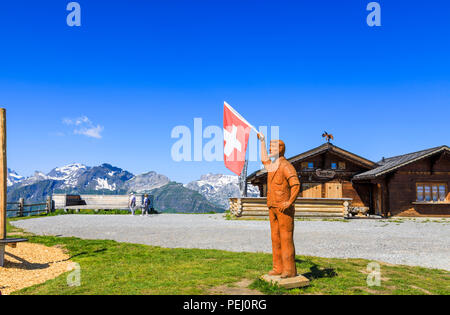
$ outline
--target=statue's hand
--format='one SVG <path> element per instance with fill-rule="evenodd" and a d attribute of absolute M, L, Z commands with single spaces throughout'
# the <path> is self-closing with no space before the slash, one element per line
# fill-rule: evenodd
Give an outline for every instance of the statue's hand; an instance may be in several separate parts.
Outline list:
<path fill-rule="evenodd" d="M 284 202 L 282 206 L 281 211 L 283 213 L 289 208 L 291 207 L 291 204 L 287 201 L 285 202 Z"/>
<path fill-rule="evenodd" d="M 261 133 L 257 133 L 259 134 L 257 135 L 259 140 L 262 142 L 265 141 L 265 137 L 263 133 L 259 132 Z"/>

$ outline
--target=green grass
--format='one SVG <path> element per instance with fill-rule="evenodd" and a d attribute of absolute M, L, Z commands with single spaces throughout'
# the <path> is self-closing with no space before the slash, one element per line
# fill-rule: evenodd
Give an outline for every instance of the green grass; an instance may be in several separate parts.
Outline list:
<path fill-rule="evenodd" d="M 190 295 L 207 294 L 216 286 L 231 286 L 245 278 L 253 281 L 250 287 L 266 294 L 444 294 L 450 294 L 450 272 L 417 267 L 381 265 L 382 286 L 369 288 L 366 283 L 367 275 L 365 271 L 369 261 L 361 259 L 332 259 L 302 256 L 297 256 L 297 265 L 299 272 L 311 279 L 311 286 L 303 289 L 286 290 L 270 285 L 258 279 L 260 275 L 266 273 L 271 268 L 271 255 L 259 253 L 237 253 L 215 250 L 183 249 L 171 249 L 101 240 L 84 240 L 76 238 L 42 237 L 27 234 L 30 242 L 43 244 L 48 246 L 61 245 L 67 249 L 72 260 L 81 265 L 81 287 L 69 287 L 66 281 L 67 273 L 45 283 L 21 290 L 14 294 L 78 295 L 89 294 L 185 294 Z M 8 230 L 11 235 L 24 233 L 8 224 Z"/>

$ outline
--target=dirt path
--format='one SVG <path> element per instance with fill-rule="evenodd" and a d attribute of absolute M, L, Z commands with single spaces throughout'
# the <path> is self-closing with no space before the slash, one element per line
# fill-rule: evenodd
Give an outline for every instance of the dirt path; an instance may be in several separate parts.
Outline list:
<path fill-rule="evenodd" d="M 239 282 L 229 286 L 225 285 L 215 287 L 210 290 L 209 291 L 210 294 L 221 295 L 262 295 L 262 293 L 256 290 L 255 290 L 248 288 L 252 281 L 247 279 L 244 279 Z"/>
<path fill-rule="evenodd" d="M 20 243 L 16 248 L 6 247 L 5 265 L 2 269 L 0 266 L 0 290 L 1 294 L 6 295 L 18 290 L 34 285 L 46 282 L 48 280 L 53 279 L 62 274 L 72 269 L 73 265 L 64 249 L 57 247 L 48 247 L 40 244 L 24 243 Z"/>

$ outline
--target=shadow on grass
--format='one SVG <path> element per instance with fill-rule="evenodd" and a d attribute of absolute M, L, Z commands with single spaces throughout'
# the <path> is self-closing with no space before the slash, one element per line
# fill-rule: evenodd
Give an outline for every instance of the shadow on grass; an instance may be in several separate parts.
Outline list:
<path fill-rule="evenodd" d="M 310 268 L 310 272 L 303 274 L 306 277 L 311 280 L 315 279 L 324 278 L 332 278 L 337 276 L 338 275 L 334 268 L 320 268 L 320 266 L 316 264 L 311 262 L 312 261 L 303 260 L 296 258 L 295 260 L 296 264 L 307 264 L 312 265 Z"/>
<path fill-rule="evenodd" d="M 304 276 L 310 280 L 318 279 L 323 278 L 333 278 L 339 275 L 336 273 L 335 269 L 330 268 L 320 269 L 318 265 L 314 265 L 310 268 L 310 272 L 303 274 Z"/>
<path fill-rule="evenodd" d="M 87 257 L 92 257 L 96 254 L 102 253 L 107 251 L 107 249 L 105 248 L 101 248 L 103 249 L 100 249 L 92 251 L 84 251 L 71 256 L 68 260 L 70 260 L 76 257 L 84 256 Z"/>

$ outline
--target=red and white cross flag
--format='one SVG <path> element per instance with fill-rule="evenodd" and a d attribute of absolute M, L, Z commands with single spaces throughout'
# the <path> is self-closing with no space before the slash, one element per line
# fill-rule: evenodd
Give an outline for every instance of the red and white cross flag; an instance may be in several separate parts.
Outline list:
<path fill-rule="evenodd" d="M 251 129 L 258 131 L 250 124 L 237 112 L 231 107 L 228 103 L 224 102 L 224 154 L 224 158 L 225 166 L 234 173 L 240 176 L 245 164 L 247 146 Z"/>

